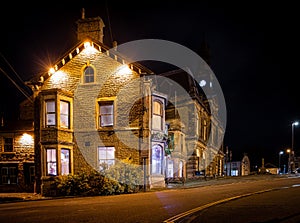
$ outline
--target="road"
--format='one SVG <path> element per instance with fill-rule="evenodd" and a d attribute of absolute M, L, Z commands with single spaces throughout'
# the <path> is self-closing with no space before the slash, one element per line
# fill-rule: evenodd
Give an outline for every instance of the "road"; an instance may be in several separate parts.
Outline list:
<path fill-rule="evenodd" d="M 150 222 L 154 223 L 171 222 L 210 222 L 261 222 L 270 219 L 289 217 L 290 222 L 300 222 L 298 221 L 293 221 L 299 214 L 297 207 L 300 196 L 300 177 L 292 178 L 263 178 L 259 180 L 248 180 L 238 181 L 229 184 L 205 186 L 186 189 L 176 189 L 124 195 L 93 197 L 83 197 L 21 202 L 0 204 L 0 222 L 19 223 L 51 222 L 52 223 L 61 222 L 65 223 L 70 222 L 81 222 L 88 223 L 93 222 L 108 223 L 145 223 Z M 251 218 L 248 216 L 254 216 L 257 218 Z"/>

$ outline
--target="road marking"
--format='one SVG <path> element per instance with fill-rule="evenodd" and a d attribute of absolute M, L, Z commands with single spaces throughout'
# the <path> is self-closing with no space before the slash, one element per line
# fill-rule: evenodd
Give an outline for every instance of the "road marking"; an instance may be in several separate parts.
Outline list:
<path fill-rule="evenodd" d="M 210 203 L 206 204 L 190 210 L 174 216 L 162 222 L 167 223 L 174 223 L 178 220 L 189 215 L 215 205 L 233 200 L 244 197 L 267 192 L 280 189 L 281 188 L 277 188 L 273 189 L 268 189 L 255 192 L 244 194 L 228 198 L 227 198 Z M 281 189 L 283 189 L 282 187 Z"/>

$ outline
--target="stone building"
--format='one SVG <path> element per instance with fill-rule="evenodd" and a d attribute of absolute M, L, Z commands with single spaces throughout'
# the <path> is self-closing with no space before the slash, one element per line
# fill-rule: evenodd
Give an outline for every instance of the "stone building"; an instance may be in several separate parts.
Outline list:
<path fill-rule="evenodd" d="M 204 93 L 200 87 L 188 73 L 180 69 L 167 72 L 159 75 L 175 82 L 169 85 L 179 84 L 187 94 L 179 93 L 179 87 L 175 86 L 177 92 L 169 93 L 166 92 L 171 88 L 164 84 L 158 87 L 159 91 L 167 93 L 170 101 L 174 103 L 169 103 L 166 109 L 166 121 L 169 125 L 169 134 L 174 140 L 174 150 L 168 158 L 167 169 L 170 170 L 169 165 L 177 167 L 178 171 L 172 174 L 168 171 L 167 177 L 181 177 L 183 176 L 188 179 L 193 177 L 201 173 L 207 176 L 221 176 L 223 173 L 223 161 L 224 159 L 223 148 L 217 146 L 217 142 L 222 134 L 224 134 L 224 129 L 220 128 L 218 121 L 213 119 L 208 101 Z M 208 144 L 210 139 L 212 143 Z"/>
<path fill-rule="evenodd" d="M 2 145 L 0 162 L 1 174 L 1 186 L 10 182 L 20 188 L 35 188 L 36 193 L 46 193 L 49 189 L 56 176 L 74 174 L 85 169 L 101 170 L 104 166 L 109 167 L 117 162 L 129 158 L 135 164 L 142 165 L 144 173 L 143 185 L 148 188 L 165 187 L 165 178 L 170 177 L 189 178 L 194 176 L 195 172 L 204 170 L 207 175 L 221 175 L 223 171 L 223 156 L 222 149 L 209 144 L 209 140 L 215 140 L 223 134 L 224 130 L 219 127 L 218 120 L 213 119 L 206 98 L 203 98 L 201 90 L 189 75 L 184 74 L 184 83 L 192 100 L 187 101 L 179 97 L 175 99 L 177 103 L 174 107 L 174 97 L 158 85 L 152 71 L 136 62 L 128 62 L 126 57 L 118 52 L 116 42 L 111 49 L 103 43 L 103 30 L 105 25 L 100 17 L 86 18 L 83 11 L 81 19 L 77 20 L 77 43 L 60 58 L 49 71 L 27 82 L 33 92 L 31 100 L 25 100 L 21 105 L 20 119 L 32 124 L 22 131 L 20 127 L 14 127 L 11 131 L 5 130 L 0 132 Z M 168 78 L 183 74 L 179 69 L 159 76 Z M 23 133 L 34 138 L 22 145 Z M 214 136 L 209 139 L 209 135 Z"/>
<path fill-rule="evenodd" d="M 34 135 L 33 122 L 26 120 L 20 120 L 16 122 L 7 122 L 3 120 L 2 124 L 0 127 L 0 183 L 0 192 L 8 191 L 10 192 L 27 191 L 29 192 L 34 190 L 35 175 L 34 154 Z"/>

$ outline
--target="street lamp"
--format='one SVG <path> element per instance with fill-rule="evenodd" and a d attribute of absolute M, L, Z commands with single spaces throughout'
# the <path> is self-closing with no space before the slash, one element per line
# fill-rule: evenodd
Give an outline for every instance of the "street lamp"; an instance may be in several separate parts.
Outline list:
<path fill-rule="evenodd" d="M 281 155 L 285 152 L 281 151 L 279 153 L 279 175 L 281 171 L 281 164 L 280 166 L 281 160 Z"/>
<path fill-rule="evenodd" d="M 291 150 L 293 162 L 291 159 L 290 161 L 290 165 L 293 165 L 294 167 L 294 126 L 298 126 L 300 124 L 298 123 L 300 122 L 296 121 L 292 123 L 292 137 Z M 293 171 L 293 167 L 292 166 L 288 168 L 290 168 L 290 171 Z"/>

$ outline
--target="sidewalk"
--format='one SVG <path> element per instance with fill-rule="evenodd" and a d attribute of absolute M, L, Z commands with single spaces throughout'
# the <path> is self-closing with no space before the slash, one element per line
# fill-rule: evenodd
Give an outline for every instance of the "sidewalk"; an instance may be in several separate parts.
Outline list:
<path fill-rule="evenodd" d="M 187 180 L 183 185 L 181 182 L 175 183 L 170 183 L 164 188 L 160 189 L 160 191 L 164 190 L 177 189 L 184 189 L 196 187 L 208 186 L 213 185 L 228 184 L 248 181 L 265 180 L 271 180 L 275 178 L 282 178 L 291 177 L 291 175 L 248 175 L 250 176 L 236 177 L 221 177 L 210 179 L 205 180 L 203 179 L 199 179 Z M 0 204 L 3 203 L 11 202 L 28 201 L 39 200 L 54 199 L 51 197 L 43 197 L 43 196 L 39 194 L 29 193 L 0 193 Z"/>

